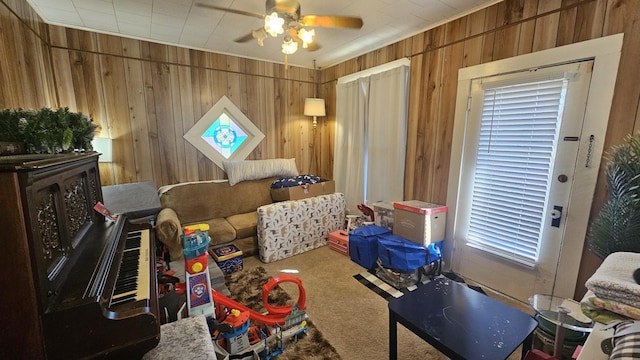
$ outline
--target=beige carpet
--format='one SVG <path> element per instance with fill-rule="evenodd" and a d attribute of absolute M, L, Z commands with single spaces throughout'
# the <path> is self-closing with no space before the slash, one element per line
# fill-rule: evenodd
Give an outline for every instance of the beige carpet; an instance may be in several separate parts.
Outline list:
<path fill-rule="evenodd" d="M 335 348 L 344 360 L 388 359 L 388 314 L 387 301 L 370 290 L 353 278 L 352 276 L 365 270 L 347 257 L 330 250 L 327 246 L 297 256 L 271 263 L 263 263 L 256 257 L 244 258 L 244 269 L 263 266 L 270 275 L 275 275 L 284 269 L 296 269 L 306 291 L 308 315 L 325 337 Z M 417 359 L 448 359 L 411 332 L 398 324 L 398 358 L 410 360 Z M 289 282 L 280 285 L 296 300 L 298 292 L 297 287 Z M 520 359 L 519 348 L 508 360 Z"/>

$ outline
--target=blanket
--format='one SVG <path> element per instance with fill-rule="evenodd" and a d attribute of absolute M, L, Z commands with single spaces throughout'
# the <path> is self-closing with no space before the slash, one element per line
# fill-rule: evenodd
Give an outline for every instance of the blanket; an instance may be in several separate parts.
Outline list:
<path fill-rule="evenodd" d="M 624 316 L 621 318 L 629 318 L 633 319 L 640 320 L 640 308 L 635 307 L 613 300 L 599 297 L 589 290 L 584 296 L 581 303 L 590 307 L 604 309 L 609 311 Z"/>
<path fill-rule="evenodd" d="M 281 177 L 277 179 L 271 184 L 271 188 L 277 189 L 278 188 L 284 188 L 316 183 L 321 182 L 321 179 L 317 176 L 309 174 L 307 175 L 300 175 L 293 177 Z"/>
<path fill-rule="evenodd" d="M 609 255 L 603 262 L 593 275 L 586 281 L 585 285 L 587 289 L 592 291 L 598 297 L 612 300 L 635 307 L 640 307 L 640 285 L 636 283 L 633 277 L 633 273 L 640 265 L 640 253 L 621 252 L 617 252 Z"/>

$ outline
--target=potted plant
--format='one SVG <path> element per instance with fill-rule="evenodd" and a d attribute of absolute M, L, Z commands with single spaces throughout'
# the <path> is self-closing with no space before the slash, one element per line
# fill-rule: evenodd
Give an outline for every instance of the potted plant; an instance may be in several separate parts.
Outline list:
<path fill-rule="evenodd" d="M 19 144 L 23 147 L 26 153 L 42 153 L 53 154 L 74 151 L 89 151 L 93 149 L 91 143 L 97 127 L 90 118 L 78 112 L 72 112 L 67 107 L 54 110 L 45 107 L 39 110 L 7 109 L 0 111 L 0 142 Z"/>
<path fill-rule="evenodd" d="M 629 135 L 624 143 L 611 149 L 607 158 L 608 162 L 605 172 L 609 190 L 609 198 L 592 223 L 588 233 L 587 240 L 591 250 L 598 256 L 603 259 L 612 253 L 621 251 L 630 252 L 640 252 L 640 131 L 634 135 Z"/>

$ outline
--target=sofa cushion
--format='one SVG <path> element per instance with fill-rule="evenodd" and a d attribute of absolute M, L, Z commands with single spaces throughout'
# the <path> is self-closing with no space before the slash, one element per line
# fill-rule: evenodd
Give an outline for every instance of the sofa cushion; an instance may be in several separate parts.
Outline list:
<path fill-rule="evenodd" d="M 208 232 L 211 239 L 210 245 L 215 246 L 232 241 L 236 238 L 236 232 L 234 228 L 226 219 L 222 218 L 217 218 L 204 221 L 199 223 L 204 223 L 209 225 L 209 230 Z"/>
<path fill-rule="evenodd" d="M 257 212 L 253 210 L 253 212 L 235 215 L 230 216 L 225 219 L 235 228 L 237 238 L 243 238 L 256 235 L 257 223 Z"/>
<path fill-rule="evenodd" d="M 235 245 L 243 252 L 243 257 L 249 257 L 258 254 L 257 243 L 257 236 L 253 235 L 255 236 L 251 236 L 234 240 L 233 243 Z"/>

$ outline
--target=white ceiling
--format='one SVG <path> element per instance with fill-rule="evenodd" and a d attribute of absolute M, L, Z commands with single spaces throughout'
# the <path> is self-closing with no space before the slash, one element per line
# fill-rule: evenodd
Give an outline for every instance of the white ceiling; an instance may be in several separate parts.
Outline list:
<path fill-rule="evenodd" d="M 263 20 L 256 18 L 195 6 L 200 3 L 264 14 L 265 10 L 265 0 L 26 0 L 47 24 L 51 24 L 196 49 L 280 63 L 284 63 L 284 56 L 281 52 L 282 34 L 277 38 L 267 38 L 262 48 L 254 41 L 239 43 L 232 41 L 263 25 Z M 396 42 L 501 0 L 300 0 L 301 15 L 328 15 L 357 16 L 363 18 L 364 26 L 358 30 L 315 27 L 316 41 L 321 47 L 318 51 L 311 52 L 301 49 L 289 57 L 289 64 L 313 69 L 315 59 L 319 69 L 330 66 Z"/>

